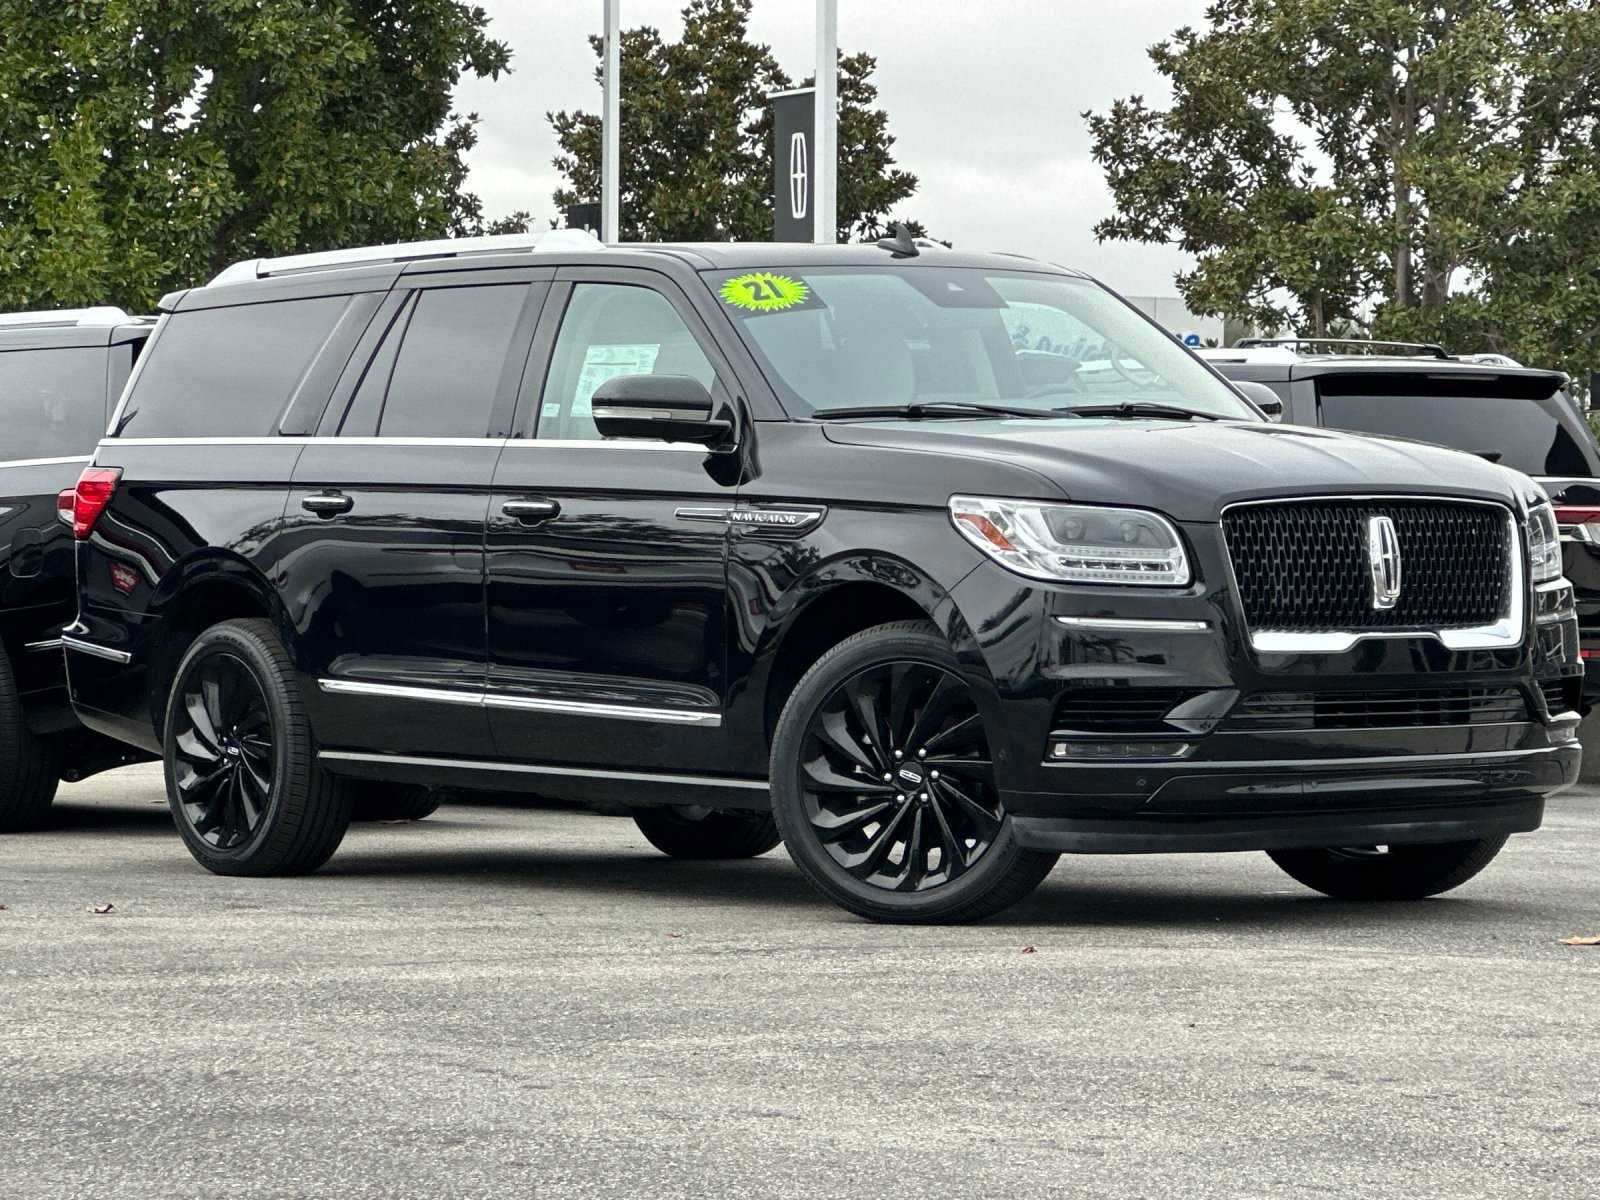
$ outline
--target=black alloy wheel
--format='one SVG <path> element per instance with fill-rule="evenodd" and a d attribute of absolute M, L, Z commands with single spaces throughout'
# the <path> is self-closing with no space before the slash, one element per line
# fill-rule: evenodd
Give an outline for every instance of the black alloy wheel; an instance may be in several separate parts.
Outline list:
<path fill-rule="evenodd" d="M 818 839 L 836 863 L 862 882 L 891 891 L 922 891 L 954 881 L 974 866 L 993 846 L 1003 820 L 981 717 L 966 685 L 948 670 L 921 662 L 892 662 L 869 667 L 836 686 L 812 716 L 802 746 L 802 786 L 808 817 Z"/>
<path fill-rule="evenodd" d="M 260 829 L 272 799 L 275 768 L 275 741 L 264 689 L 247 664 L 234 654 L 218 653 L 208 657 L 184 681 L 176 712 L 174 785 L 183 816 L 198 839 L 219 850 L 233 850 L 249 841 Z"/>
<path fill-rule="evenodd" d="M 936 627 L 919 620 L 879 625 L 846 638 L 819 659 L 790 693 L 774 732 L 770 768 L 774 817 L 790 856 L 819 891 L 855 914 L 880 922 L 949 923 L 983 919 L 1032 892 L 1054 867 L 1059 854 L 1024 848 L 1002 805 L 988 732 L 974 691 L 959 669 L 954 651 Z"/>
<path fill-rule="evenodd" d="M 165 774 L 169 803 L 179 832 L 191 854 L 205 868 L 217 874 L 255 876 L 298 874 L 315 870 L 333 856 L 351 820 L 351 794 L 346 782 L 323 771 L 295 669 L 273 623 L 256 617 L 224 621 L 204 631 L 188 648 L 176 670 L 163 725 Z"/>

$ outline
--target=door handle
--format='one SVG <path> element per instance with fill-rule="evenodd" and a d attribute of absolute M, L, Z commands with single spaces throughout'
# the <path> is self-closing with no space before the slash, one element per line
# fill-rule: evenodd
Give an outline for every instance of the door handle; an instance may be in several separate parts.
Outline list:
<path fill-rule="evenodd" d="M 349 512 L 354 506 L 353 498 L 338 492 L 327 492 L 322 494 L 305 497 L 301 502 L 303 509 L 322 517 L 329 517 Z"/>
<path fill-rule="evenodd" d="M 550 520 L 558 516 L 561 510 L 560 504 L 552 499 L 539 499 L 513 500 L 504 502 L 501 510 L 503 514 L 512 517 L 525 524 L 535 524 Z"/>

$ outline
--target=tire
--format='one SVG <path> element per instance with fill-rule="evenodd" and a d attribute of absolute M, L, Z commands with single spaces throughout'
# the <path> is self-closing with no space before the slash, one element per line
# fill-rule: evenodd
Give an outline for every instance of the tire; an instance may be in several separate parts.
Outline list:
<path fill-rule="evenodd" d="M 817 890 L 851 912 L 874 921 L 894 923 L 955 923 L 983 920 L 1031 894 L 1053 868 L 1059 855 L 1022 848 L 997 796 L 983 720 L 949 645 L 930 624 L 910 621 L 881 625 L 849 637 L 828 651 L 808 670 L 787 700 L 774 734 L 770 772 L 775 820 L 791 857 Z"/>
<path fill-rule="evenodd" d="M 343 785 L 351 797 L 352 821 L 361 822 L 384 821 L 419 821 L 431 815 L 439 808 L 442 798 L 440 793 L 421 786 L 389 783 L 365 780 L 346 780 Z"/>
<path fill-rule="evenodd" d="M 4 653 L 0 653 L 0 832 L 20 832 L 39 828 L 44 823 L 60 782 L 60 755 L 57 743 L 37 736 L 29 729 L 10 663 Z"/>
<path fill-rule="evenodd" d="M 190 647 L 177 668 L 164 722 L 165 772 L 170 807 L 184 842 L 201 866 L 219 875 L 256 876 L 292 875 L 315 871 L 332 856 L 350 825 L 351 797 L 342 782 L 318 767 L 313 736 L 290 660 L 269 620 L 230 620 L 207 629 Z"/>
<path fill-rule="evenodd" d="M 782 841 L 772 816 L 764 812 L 732 812 L 683 807 L 660 807 L 633 810 L 633 819 L 647 840 L 666 855 L 683 860 L 726 860 L 756 857 L 774 848 Z"/>
<path fill-rule="evenodd" d="M 1450 843 L 1393 845 L 1385 848 L 1371 847 L 1323 848 L 1268 851 L 1270 859 L 1289 875 L 1307 887 L 1337 899 L 1376 901 L 1418 900 L 1454 889 L 1477 875 L 1496 857 L 1508 839 L 1504 836 Z"/>

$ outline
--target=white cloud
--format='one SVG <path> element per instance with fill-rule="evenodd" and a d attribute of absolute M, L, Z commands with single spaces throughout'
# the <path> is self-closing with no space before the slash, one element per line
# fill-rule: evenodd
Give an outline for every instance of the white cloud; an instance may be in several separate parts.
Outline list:
<path fill-rule="evenodd" d="M 1005 249 L 1079 266 L 1130 293 L 1170 293 L 1172 274 L 1185 260 L 1172 248 L 1096 244 L 1091 225 L 1112 209 L 1080 113 L 1135 93 L 1159 100 L 1163 90 L 1144 53 L 1150 44 L 1203 17 L 1204 0 L 1121 0 L 1113 5 L 1075 0 L 840 0 L 840 41 L 847 53 L 863 49 L 877 56 L 880 103 L 888 110 L 899 163 L 919 176 L 922 186 L 904 209 L 964 249 Z M 552 214 L 550 194 L 559 180 L 549 163 L 557 148 L 544 114 L 549 110 L 599 107 L 593 56 L 585 39 L 601 25 L 601 0 L 480 0 L 492 18 L 491 32 L 512 44 L 515 73 L 497 82 L 463 80 L 457 106 L 482 116 L 480 144 L 471 156 L 471 182 L 492 217 L 523 207 L 541 219 Z M 807 0 L 756 0 L 751 27 L 796 78 L 809 72 L 814 52 L 814 4 Z M 656 24 L 668 38 L 679 37 L 681 0 L 622 0 L 623 25 Z"/>

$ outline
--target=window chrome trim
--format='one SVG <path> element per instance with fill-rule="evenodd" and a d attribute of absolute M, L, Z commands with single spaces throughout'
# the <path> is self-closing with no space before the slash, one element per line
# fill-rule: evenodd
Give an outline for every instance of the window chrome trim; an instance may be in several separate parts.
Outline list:
<path fill-rule="evenodd" d="M 61 636 L 54 638 L 25 644 L 24 648 L 25 652 L 46 652 L 63 649 L 64 640 Z"/>
<path fill-rule="evenodd" d="M 487 692 L 376 683 L 356 680 L 320 678 L 319 687 L 324 693 L 467 705 L 496 709 L 545 712 L 571 716 L 583 716 L 714 728 L 721 725 L 722 714 L 703 710 L 663 709 L 628 705 L 546 699 Z"/>
<path fill-rule="evenodd" d="M 663 442 L 628 439 L 576 439 L 572 440 L 511 438 L 384 437 L 380 436 L 353 437 L 284 435 L 248 437 L 133 437 L 103 438 L 96 448 L 103 450 L 125 447 L 238 446 L 396 446 L 429 447 L 479 446 L 498 447 L 533 447 L 551 449 L 589 449 L 695 452 L 703 455 L 711 453 L 705 446 L 695 443 Z M 65 461 L 91 461 L 86 458 Z"/>
<path fill-rule="evenodd" d="M 1529 589 L 1527 580 L 1526 549 L 1514 502 L 1425 493 L 1393 494 L 1358 494 L 1334 493 L 1260 498 L 1224 505 L 1221 516 L 1240 507 L 1333 501 L 1394 501 L 1468 504 L 1499 509 L 1504 513 L 1509 533 L 1511 568 L 1509 613 L 1489 625 L 1460 628 L 1429 628 L 1297 632 L 1267 629 L 1250 631 L 1251 647 L 1262 654 L 1337 654 L 1346 652 L 1364 640 L 1435 638 L 1451 651 L 1482 649 L 1510 649 L 1523 645 Z M 1219 525 L 1234 595 L 1238 597 L 1238 584 L 1233 568 L 1233 549 L 1228 545 L 1225 523 Z"/>
<path fill-rule="evenodd" d="M 1183 632 L 1205 632 L 1211 630 L 1210 622 L 1202 620 L 1109 618 L 1056 615 L 1053 620 L 1066 627 L 1077 629 L 1100 629 L 1116 631 Z"/>
<path fill-rule="evenodd" d="M 65 648 L 116 663 L 125 665 L 131 662 L 132 656 L 130 652 L 115 649 L 69 636 L 63 635 L 61 642 Z"/>
<path fill-rule="evenodd" d="M 91 461 L 92 455 L 77 455 L 76 456 L 7 460 L 0 461 L 0 468 L 11 467 L 26 467 L 78 464 L 86 464 Z"/>
<path fill-rule="evenodd" d="M 499 762 L 456 758 L 330 750 L 318 752 L 318 760 L 429 767 L 549 776 L 573 777 L 628 782 L 645 782 L 684 785 L 713 788 L 719 787 L 766 792 L 770 790 L 769 780 L 744 777 L 726 777 L 626 771 L 513 762 Z"/>

